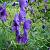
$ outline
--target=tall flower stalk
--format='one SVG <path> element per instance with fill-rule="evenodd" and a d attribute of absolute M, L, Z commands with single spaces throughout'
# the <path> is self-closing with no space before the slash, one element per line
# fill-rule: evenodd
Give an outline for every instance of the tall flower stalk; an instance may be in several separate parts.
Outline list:
<path fill-rule="evenodd" d="M 16 39 L 18 43 L 26 44 L 28 41 L 28 31 L 30 28 L 31 24 L 31 20 L 27 19 L 26 18 L 26 10 L 25 9 L 28 5 L 28 0 L 18 0 L 19 2 L 20 10 L 19 14 L 16 14 L 13 22 L 12 31 L 13 29 L 16 33 Z M 23 22 L 23 26 L 24 32 L 23 30 L 23 35 L 21 35 L 20 28 L 20 27 Z M 28 26 L 27 27 L 27 25 L 28 25 Z"/>

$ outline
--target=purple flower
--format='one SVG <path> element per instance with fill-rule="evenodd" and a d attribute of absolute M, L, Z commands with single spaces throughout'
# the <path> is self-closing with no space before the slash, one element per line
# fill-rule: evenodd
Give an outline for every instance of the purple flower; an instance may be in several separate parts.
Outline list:
<path fill-rule="evenodd" d="M 7 4 L 5 1 L 2 6 L 5 8 L 6 8 Z"/>
<path fill-rule="evenodd" d="M 12 29 L 12 31 L 15 31 L 19 33 L 20 35 L 20 32 L 18 32 L 20 29 L 20 24 L 18 14 L 16 14 L 14 18 Z"/>
<path fill-rule="evenodd" d="M 15 14 L 14 20 L 18 26 L 20 24 L 19 19 L 19 15 L 17 14 Z"/>
<path fill-rule="evenodd" d="M 21 39 L 21 43 L 26 44 L 28 41 L 28 30 L 26 29 L 24 29 L 24 33 Z"/>
<path fill-rule="evenodd" d="M 18 43 L 26 44 L 28 41 L 28 36 L 27 38 L 28 34 L 28 30 L 24 29 L 24 33 L 21 37 L 21 32 L 20 35 L 18 35 L 19 31 L 16 32 L 16 39 Z"/>
<path fill-rule="evenodd" d="M 7 17 L 7 13 L 5 8 L 1 6 L 0 7 L 0 18 L 4 23 L 6 21 Z"/>
<path fill-rule="evenodd" d="M 28 0 L 18 0 L 19 2 L 20 7 L 27 7 L 28 5 Z"/>
<path fill-rule="evenodd" d="M 19 26 L 14 22 L 13 26 L 12 27 L 12 31 L 14 32 L 15 31 L 16 32 L 16 36 L 20 35 L 20 26 Z"/>
<path fill-rule="evenodd" d="M 18 26 L 14 21 L 12 28 L 13 33 L 14 31 L 19 34 L 20 34 L 19 29 L 20 31 L 20 26 Z"/>
<path fill-rule="evenodd" d="M 22 44 L 26 44 L 28 41 L 28 40 L 27 36 L 23 35 L 22 39 L 21 37 L 21 42 Z"/>
<path fill-rule="evenodd" d="M 13 23 L 12 30 L 16 32 L 16 39 L 18 43 L 26 44 L 28 41 L 28 31 L 30 28 L 31 24 L 31 20 L 26 20 L 26 14 L 25 7 L 29 6 L 28 5 L 28 0 L 17 0 L 19 1 L 20 9 L 19 16 L 17 13 L 15 16 Z M 21 22 L 24 22 L 23 29 L 24 27 L 24 33 L 25 34 L 21 35 L 20 28 Z M 14 5 L 15 5 L 15 4 L 14 3 Z"/>
<path fill-rule="evenodd" d="M 23 25 L 24 29 L 25 29 L 29 30 L 31 25 L 31 20 L 26 20 L 24 23 L 24 27 Z"/>
<path fill-rule="evenodd" d="M 20 42 L 21 37 L 20 34 L 21 34 L 20 31 L 20 27 L 19 16 L 17 13 L 14 18 L 12 29 L 12 31 L 15 31 L 16 33 L 16 39 L 19 44 Z"/>
<path fill-rule="evenodd" d="M 22 36 L 19 30 L 16 31 L 16 39 L 18 43 L 25 44 L 28 42 L 28 30 L 24 29 L 24 34 Z M 19 33 L 20 33 L 20 34 L 19 35 Z"/>
<path fill-rule="evenodd" d="M 48 0 L 44 0 L 44 2 L 48 2 Z"/>
<path fill-rule="evenodd" d="M 24 9 L 20 9 L 19 18 L 20 22 L 24 22 L 26 19 L 26 11 Z"/>
<path fill-rule="evenodd" d="M 21 38 L 23 38 L 19 35 L 16 35 L 16 39 L 18 43 L 21 43 Z"/>
<path fill-rule="evenodd" d="M 23 35 L 24 36 L 17 35 L 16 38 L 17 42 L 22 44 L 26 44 L 28 41 L 28 40 L 27 36 Z"/>

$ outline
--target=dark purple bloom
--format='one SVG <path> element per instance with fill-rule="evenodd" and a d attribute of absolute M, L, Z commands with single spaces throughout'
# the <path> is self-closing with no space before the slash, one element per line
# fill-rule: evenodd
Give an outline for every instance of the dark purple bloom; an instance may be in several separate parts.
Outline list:
<path fill-rule="evenodd" d="M 22 44 L 26 44 L 28 41 L 28 40 L 27 36 L 22 35 L 24 36 L 17 35 L 16 38 L 17 42 Z"/>
<path fill-rule="evenodd" d="M 20 7 L 27 7 L 28 5 L 28 0 L 18 0 L 19 2 Z"/>
<path fill-rule="evenodd" d="M 16 5 L 15 1 L 12 5 L 12 6 L 16 6 Z"/>
<path fill-rule="evenodd" d="M 15 31 L 19 33 L 18 31 L 20 30 L 20 24 L 18 14 L 16 14 L 14 18 L 12 29 L 12 31 Z"/>
<path fill-rule="evenodd" d="M 25 29 L 29 30 L 31 25 L 31 20 L 26 20 L 24 23 L 24 27 L 23 25 L 24 29 Z"/>
<path fill-rule="evenodd" d="M 22 43 L 26 44 L 28 41 L 28 30 L 26 29 L 24 29 L 24 33 L 22 37 L 21 42 Z"/>
<path fill-rule="evenodd" d="M 20 26 L 16 26 L 16 36 L 17 36 L 21 34 L 20 31 Z"/>
<path fill-rule="evenodd" d="M 48 0 L 44 0 L 44 2 L 48 2 Z"/>
<path fill-rule="evenodd" d="M 24 29 L 24 34 L 22 36 L 19 30 L 16 30 L 16 39 L 18 43 L 25 44 L 28 42 L 28 30 L 26 29 Z"/>
<path fill-rule="evenodd" d="M 5 8 L 1 6 L 0 7 L 0 18 L 4 23 L 6 21 L 7 17 L 7 13 Z"/>
<path fill-rule="evenodd" d="M 20 9 L 19 18 L 20 22 L 24 22 L 26 19 L 26 11 L 24 9 Z"/>
<path fill-rule="evenodd" d="M 19 15 L 17 14 L 15 14 L 14 20 L 18 26 L 20 24 L 19 19 Z"/>
<path fill-rule="evenodd" d="M 16 32 L 16 39 L 18 43 L 26 44 L 28 41 L 28 36 L 27 38 L 28 34 L 28 30 L 24 29 L 24 33 L 21 37 L 21 32 L 20 35 L 18 35 L 19 31 Z"/>
<path fill-rule="evenodd" d="M 21 37 L 21 42 L 22 44 L 26 44 L 28 41 L 28 40 L 27 36 L 23 35 L 22 39 Z"/>
<path fill-rule="evenodd" d="M 18 26 L 14 21 L 12 28 L 13 33 L 15 30 L 17 36 L 18 35 L 20 34 L 20 26 Z"/>
<path fill-rule="evenodd" d="M 18 43 L 21 43 L 21 38 L 23 38 L 19 35 L 16 35 L 16 39 Z"/>

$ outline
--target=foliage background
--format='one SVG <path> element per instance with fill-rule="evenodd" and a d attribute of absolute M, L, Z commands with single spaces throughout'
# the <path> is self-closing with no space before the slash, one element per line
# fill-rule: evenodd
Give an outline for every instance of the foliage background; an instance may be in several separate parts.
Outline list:
<path fill-rule="evenodd" d="M 48 50 L 48 49 L 50 46 L 50 11 L 48 11 L 45 13 L 37 11 L 40 10 L 44 8 L 44 4 L 47 4 L 48 5 L 48 9 L 50 9 L 50 0 L 47 1 L 49 2 L 46 3 L 42 1 L 44 0 L 37 0 L 40 2 L 40 6 L 38 8 L 37 3 L 37 2 L 32 3 L 32 6 L 34 10 L 35 10 L 34 15 L 29 12 L 31 11 L 27 11 L 27 18 L 29 18 L 33 21 L 32 22 L 31 28 L 28 34 L 29 40 L 27 44 L 26 45 L 18 44 L 16 41 L 16 37 L 15 32 L 13 32 L 12 33 L 11 28 L 13 21 L 15 13 L 18 12 L 19 14 L 19 8 L 20 10 L 19 5 L 17 5 L 14 7 L 12 6 L 12 2 L 17 1 L 15 0 L 0 0 L 0 5 L 4 2 L 6 1 L 7 3 L 7 7 L 6 8 L 8 15 L 7 21 L 4 23 L 2 23 L 1 19 L 0 22 L 0 49 L 3 50 Z M 42 28 L 43 25 L 45 25 L 45 29 Z M 10 1 L 11 1 L 11 2 L 10 3 Z"/>

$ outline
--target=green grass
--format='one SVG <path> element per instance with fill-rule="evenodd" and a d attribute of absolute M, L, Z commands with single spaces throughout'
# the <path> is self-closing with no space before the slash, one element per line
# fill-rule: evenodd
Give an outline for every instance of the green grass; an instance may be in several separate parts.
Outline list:
<path fill-rule="evenodd" d="M 0 23 L 0 49 L 3 50 L 14 50 L 12 49 L 17 50 L 48 50 L 48 47 L 50 47 L 50 11 L 48 11 L 48 12 L 44 14 L 44 13 L 38 11 L 36 4 L 35 2 L 35 6 L 33 3 L 32 5 L 35 11 L 34 15 L 31 14 L 30 11 L 27 11 L 27 18 L 28 18 L 32 19 L 32 23 L 31 28 L 28 34 L 28 39 L 29 37 L 28 43 L 26 45 L 18 44 L 16 40 L 16 36 L 14 31 L 13 33 L 11 30 L 11 25 L 12 27 L 14 17 L 16 13 L 19 13 L 19 9 L 20 9 L 18 5 L 16 7 L 12 7 L 11 3 L 10 5 L 9 3 L 6 8 L 8 15 L 7 19 L 9 19 L 4 23 L 3 24 L 1 20 Z M 44 9 L 44 3 L 43 1 L 39 7 L 39 9 L 40 11 L 43 7 Z M 45 19 L 46 17 L 45 22 L 41 22 L 43 21 L 41 20 L 44 15 Z M 46 27 L 44 30 L 42 27 L 43 23 Z M 48 3 L 47 2 L 48 8 L 50 8 L 50 4 Z M 50 2 L 50 1 L 49 0 L 49 2 Z M 35 19 L 35 20 L 34 21 L 34 19 Z"/>

